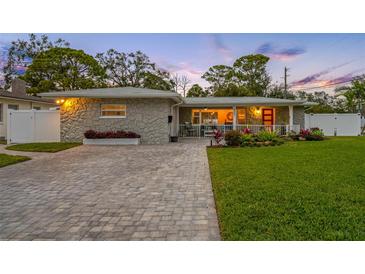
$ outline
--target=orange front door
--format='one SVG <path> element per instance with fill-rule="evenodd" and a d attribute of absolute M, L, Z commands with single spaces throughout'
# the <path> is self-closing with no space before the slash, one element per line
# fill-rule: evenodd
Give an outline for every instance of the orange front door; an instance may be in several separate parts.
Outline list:
<path fill-rule="evenodd" d="M 273 109 L 262 109 L 262 117 L 263 125 L 265 125 L 272 126 L 274 123 L 274 116 Z"/>

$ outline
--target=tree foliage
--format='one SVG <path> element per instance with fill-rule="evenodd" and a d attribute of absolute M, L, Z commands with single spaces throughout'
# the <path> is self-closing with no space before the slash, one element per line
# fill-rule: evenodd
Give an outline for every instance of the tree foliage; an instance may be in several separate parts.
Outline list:
<path fill-rule="evenodd" d="M 124 87 L 128 86 L 135 87 L 141 87 L 155 89 L 171 90 L 173 87 L 173 83 L 168 72 L 158 69 L 155 63 L 151 62 L 148 56 L 140 51 L 128 53 L 119 52 L 114 49 L 109 49 L 106 53 L 97 53 L 96 58 L 104 69 L 105 69 L 110 86 Z"/>
<path fill-rule="evenodd" d="M 284 99 L 296 99 L 296 97 L 294 93 L 289 90 L 285 91 L 284 85 L 280 84 L 272 84 L 274 85 L 270 85 L 264 95 L 266 97 Z"/>
<path fill-rule="evenodd" d="M 195 84 L 188 90 L 187 95 L 187 97 L 206 97 L 210 94 L 209 93 L 208 91 L 203 89 L 200 85 L 196 84 Z"/>
<path fill-rule="evenodd" d="M 360 112 L 365 115 L 365 108 L 364 110 L 365 100 L 365 75 L 361 76 L 357 77 L 352 80 L 350 85 L 338 88 L 335 91 L 337 95 L 341 98 L 341 97 L 345 99 L 345 104 L 348 110 L 355 113 L 356 112 Z"/>
<path fill-rule="evenodd" d="M 238 58 L 233 65 L 234 75 L 234 79 L 238 86 L 243 86 L 254 96 L 264 96 L 264 95 L 270 84 L 271 78 L 266 70 L 266 66 L 270 58 L 261 54 L 253 54 Z"/>
<path fill-rule="evenodd" d="M 217 65 L 210 67 L 208 71 L 203 74 L 202 78 L 209 82 L 212 86 L 210 88 L 214 96 L 263 96 L 267 90 L 271 82 L 271 78 L 267 72 L 266 66 L 270 58 L 260 54 L 254 54 L 240 57 L 234 62 L 232 67 L 225 65 Z"/>
<path fill-rule="evenodd" d="M 104 70 L 93 57 L 83 52 L 84 51 L 68 48 L 52 48 L 46 51 L 43 51 L 36 55 L 23 76 L 20 78 L 27 82 L 30 86 L 27 92 L 34 94 L 41 92 L 46 92 L 52 90 L 74 90 L 92 88 L 104 86 L 105 74 Z"/>
<path fill-rule="evenodd" d="M 19 67 L 22 70 L 26 70 L 29 65 L 32 61 L 32 59 L 40 53 L 55 47 L 69 47 L 69 43 L 62 39 L 58 39 L 54 42 L 50 41 L 47 35 L 38 36 L 34 34 L 30 34 L 28 40 L 24 40 L 20 39 L 12 42 L 10 47 L 8 51 L 7 62 L 3 68 L 5 87 L 4 85 L 4 89 L 8 89 L 10 86 L 12 81 L 15 77 L 19 76 Z"/>
<path fill-rule="evenodd" d="M 219 90 L 225 88 L 231 83 L 232 83 L 233 71 L 232 67 L 224 65 L 216 65 L 214 66 L 209 68 L 208 71 L 203 74 L 202 78 L 204 79 L 211 84 L 211 86 L 213 93 L 214 93 Z"/>

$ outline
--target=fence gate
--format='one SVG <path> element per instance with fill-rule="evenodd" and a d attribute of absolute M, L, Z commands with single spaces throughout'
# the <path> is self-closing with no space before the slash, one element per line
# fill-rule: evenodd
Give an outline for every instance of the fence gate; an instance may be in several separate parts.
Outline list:
<path fill-rule="evenodd" d="M 327 136 L 357 136 L 361 135 L 361 114 L 338 114 L 332 113 L 334 114 L 305 114 L 305 128 L 312 128 L 317 127 L 323 130 L 324 134 Z"/>
<path fill-rule="evenodd" d="M 8 112 L 7 137 L 8 143 L 20 143 L 43 142 L 60 142 L 60 115 L 59 111 L 53 110 L 9 110 Z"/>

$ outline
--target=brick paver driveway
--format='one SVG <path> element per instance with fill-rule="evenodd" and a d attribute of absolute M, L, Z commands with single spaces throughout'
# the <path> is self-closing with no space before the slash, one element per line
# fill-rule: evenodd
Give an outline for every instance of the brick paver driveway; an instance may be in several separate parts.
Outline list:
<path fill-rule="evenodd" d="M 54 154 L 34 158 L 30 161 L 6 167 L 0 169 L 0 239 L 23 240 L 184 240 L 219 240 L 219 234 L 206 154 L 204 145 L 179 143 L 166 145 L 116 147 L 82 146 Z"/>

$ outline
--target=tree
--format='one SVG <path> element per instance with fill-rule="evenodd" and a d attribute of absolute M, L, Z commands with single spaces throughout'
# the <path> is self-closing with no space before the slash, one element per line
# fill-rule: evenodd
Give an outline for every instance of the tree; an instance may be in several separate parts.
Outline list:
<path fill-rule="evenodd" d="M 343 100 L 336 97 L 330 95 L 324 91 L 314 92 L 315 93 L 310 93 L 303 91 L 299 91 L 298 90 L 296 98 L 302 100 L 306 100 L 310 102 L 314 102 L 319 104 L 312 106 L 307 110 L 307 112 L 314 113 L 340 113 L 347 112 L 347 108 L 345 107 L 344 102 Z"/>
<path fill-rule="evenodd" d="M 214 66 L 209 68 L 208 71 L 203 74 L 202 78 L 204 79 L 211 84 L 213 95 L 217 91 L 221 89 L 226 88 L 231 82 L 232 84 L 233 71 L 232 67 L 231 67 L 224 65 L 216 65 Z"/>
<path fill-rule="evenodd" d="M 229 84 L 225 86 L 220 88 L 214 92 L 214 96 L 219 97 L 232 97 L 249 96 L 251 95 L 250 91 L 244 86 L 238 86 L 237 84 L 233 83 L 229 83 Z"/>
<path fill-rule="evenodd" d="M 364 105 L 365 103 L 365 75 L 360 76 L 356 77 L 351 81 L 351 85 L 342 87 L 336 89 L 335 92 L 338 96 L 345 98 L 346 104 L 347 107 L 349 111 L 354 112 L 359 112 L 363 114 L 365 113 Z"/>
<path fill-rule="evenodd" d="M 119 52 L 114 49 L 110 49 L 105 53 L 100 53 L 96 55 L 96 58 L 105 70 L 111 86 L 126 87 L 126 86 L 150 88 L 154 89 L 158 87 L 167 90 L 172 90 L 172 84 L 169 73 L 158 69 L 155 63 L 151 62 L 148 56 L 140 51 L 128 53 Z"/>
<path fill-rule="evenodd" d="M 186 92 L 188 87 L 191 82 L 186 75 L 182 75 L 180 78 L 180 87 L 182 90 L 184 98 L 186 96 Z"/>
<path fill-rule="evenodd" d="M 200 85 L 196 84 L 195 84 L 188 90 L 187 95 L 187 97 L 206 97 L 210 94 L 209 93 L 208 91 L 203 89 Z"/>
<path fill-rule="evenodd" d="M 267 91 L 271 81 L 271 78 L 266 70 L 266 66 L 270 58 L 260 54 L 242 56 L 235 61 L 232 67 L 224 65 L 217 65 L 210 68 L 202 77 L 211 84 L 211 89 L 214 96 L 263 96 Z"/>
<path fill-rule="evenodd" d="M 283 85 L 282 84 L 278 85 L 279 84 L 272 84 L 267 90 L 264 95 L 266 97 L 272 98 L 287 99 L 296 99 L 296 97 L 292 92 L 288 91 L 287 90 L 287 94 L 285 93 L 285 89 Z"/>
<path fill-rule="evenodd" d="M 51 90 L 74 90 L 92 88 L 105 86 L 105 71 L 94 58 L 83 51 L 69 48 L 52 48 L 43 52 L 41 52 L 35 56 L 32 63 L 28 68 L 25 74 L 20 78 L 26 81 L 31 86 L 27 92 L 34 94 L 41 92 L 47 92 Z"/>
<path fill-rule="evenodd" d="M 7 61 L 4 67 L 3 66 L 4 80 L 5 84 L 4 89 L 8 89 L 10 86 L 12 81 L 15 77 L 19 76 L 19 72 L 18 68 L 22 68 L 25 70 L 29 65 L 34 57 L 40 53 L 45 51 L 51 48 L 60 47 L 69 47 L 69 43 L 62 39 L 58 39 L 54 42 L 50 42 L 47 35 L 42 35 L 38 37 L 34 34 L 29 34 L 29 40 L 23 40 L 19 39 L 12 42 L 10 47 L 8 51 Z"/>
<path fill-rule="evenodd" d="M 146 72 L 143 77 L 144 78 L 143 82 L 142 87 L 147 88 L 161 90 L 172 90 L 173 88 L 173 81 L 171 80 L 164 80 L 169 78 L 166 74 L 168 72 L 164 72 L 160 71 L 156 74 L 150 73 L 151 72 Z"/>
<path fill-rule="evenodd" d="M 264 96 L 265 93 L 270 85 L 271 79 L 266 69 L 266 66 L 270 58 L 261 54 L 254 54 L 241 57 L 236 60 L 233 65 L 234 75 L 234 80 L 238 86 L 245 86 L 252 96 Z"/>
<path fill-rule="evenodd" d="M 185 75 L 180 75 L 176 74 L 172 76 L 172 80 L 171 80 L 173 84 L 173 88 L 175 92 L 178 92 L 180 89 L 182 92 L 184 97 L 186 97 L 187 88 L 191 82 L 189 78 Z"/>

